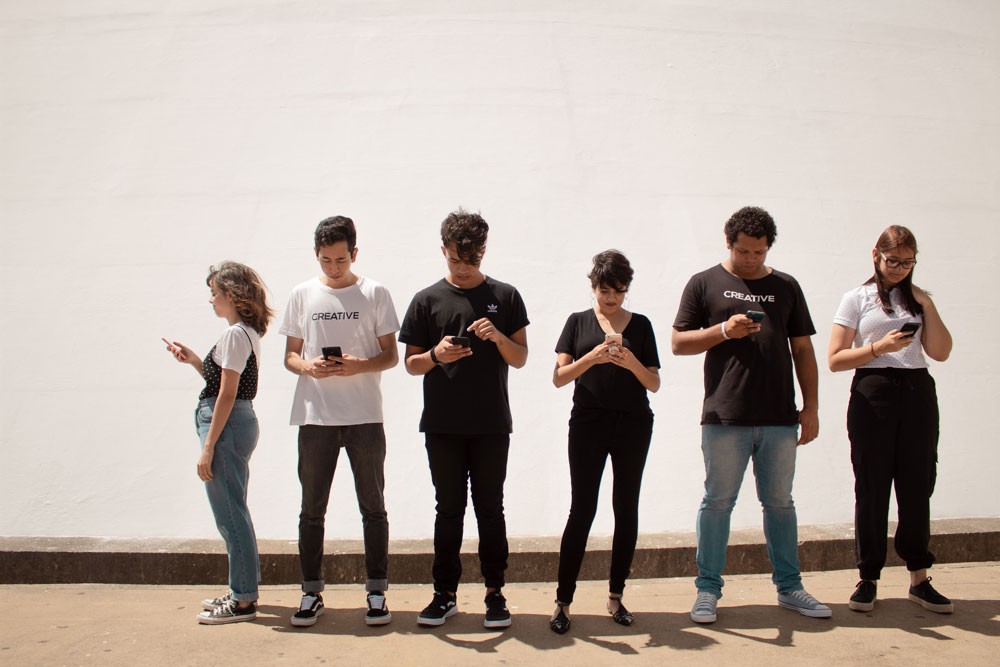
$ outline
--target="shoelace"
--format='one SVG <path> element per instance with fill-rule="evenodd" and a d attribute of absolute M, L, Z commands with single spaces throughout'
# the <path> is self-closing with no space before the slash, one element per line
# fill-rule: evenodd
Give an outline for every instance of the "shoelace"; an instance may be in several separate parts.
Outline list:
<path fill-rule="evenodd" d="M 318 596 L 309 595 L 305 595 L 302 599 L 300 606 L 300 611 L 312 609 L 318 599 Z"/>
<path fill-rule="evenodd" d="M 369 595 L 367 599 L 368 603 L 370 609 L 383 610 L 385 607 L 385 596 L 379 595 Z"/>
<path fill-rule="evenodd" d="M 816 606 L 820 605 L 819 601 L 804 590 L 797 590 L 787 593 L 786 595 L 809 606 Z"/>
<path fill-rule="evenodd" d="M 697 595 L 694 611 L 697 613 L 702 612 L 712 612 L 716 599 L 711 593 L 702 592 Z"/>
<path fill-rule="evenodd" d="M 230 597 L 226 602 L 214 609 L 211 613 L 213 617 L 235 615 L 238 602 Z"/>

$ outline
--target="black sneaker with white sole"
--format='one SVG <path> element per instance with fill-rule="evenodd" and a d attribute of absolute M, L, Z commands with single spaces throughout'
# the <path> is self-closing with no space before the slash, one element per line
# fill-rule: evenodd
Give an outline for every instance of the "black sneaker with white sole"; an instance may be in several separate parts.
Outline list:
<path fill-rule="evenodd" d="M 368 626 L 376 626 L 385 625 L 391 622 L 392 618 L 391 614 L 387 608 L 385 594 L 381 591 L 372 591 L 367 594 L 367 601 L 368 609 L 365 616 L 365 621 Z"/>
<path fill-rule="evenodd" d="M 229 599 L 226 603 L 217 607 L 210 611 L 202 611 L 198 617 L 198 622 L 202 624 L 214 625 L 221 624 L 226 624 L 254 620 L 256 617 L 256 603 L 252 602 L 246 607 L 240 607 L 238 602 L 233 599 Z"/>
<path fill-rule="evenodd" d="M 952 602 L 946 597 L 942 595 L 933 588 L 931 584 L 931 578 L 929 577 L 916 586 L 911 586 L 909 589 L 908 599 L 923 607 L 923 608 L 936 613 L 947 614 L 953 613 L 954 609 Z"/>
<path fill-rule="evenodd" d="M 436 591 L 430 604 L 418 615 L 417 620 L 418 624 L 424 626 L 438 626 L 443 625 L 447 617 L 450 617 L 458 612 L 456 599 L 448 594 Z"/>
<path fill-rule="evenodd" d="M 232 592 L 230 591 L 221 596 L 211 599 L 203 599 L 201 602 L 202 610 L 211 611 L 227 603 L 232 597 Z"/>
<path fill-rule="evenodd" d="M 874 607 L 875 602 L 877 595 L 877 583 L 872 580 L 860 580 L 857 585 L 855 591 L 851 596 L 849 600 L 849 608 L 855 611 L 864 612 L 871 611 Z"/>
<path fill-rule="evenodd" d="M 319 616 L 323 614 L 324 606 L 322 595 L 318 593 L 305 593 L 301 600 L 299 610 L 293 614 L 291 621 L 291 625 L 297 627 L 308 627 L 315 624 Z"/>
<path fill-rule="evenodd" d="M 506 601 L 500 590 L 487 593 L 484 600 L 486 607 L 486 612 L 484 622 L 484 628 L 505 628 L 510 626 L 512 622 L 511 615 L 506 605 Z"/>

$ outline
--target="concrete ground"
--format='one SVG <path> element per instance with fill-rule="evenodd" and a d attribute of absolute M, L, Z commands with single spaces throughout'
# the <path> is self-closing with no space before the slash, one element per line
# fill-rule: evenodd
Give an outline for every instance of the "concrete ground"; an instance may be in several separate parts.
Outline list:
<path fill-rule="evenodd" d="M 778 607 L 768 575 L 729 576 L 716 625 L 696 626 L 687 616 L 695 594 L 691 578 L 630 580 L 625 603 L 637 616 L 629 629 L 614 624 L 604 610 L 606 587 L 603 582 L 581 582 L 572 611 L 573 625 L 568 635 L 557 636 L 546 627 L 554 596 L 554 583 L 514 584 L 504 589 L 515 621 L 510 629 L 489 632 L 482 627 L 482 588 L 466 584 L 459 591 L 460 612 L 439 629 L 418 628 L 415 616 L 431 598 L 428 585 L 400 585 L 389 590 L 392 624 L 370 629 L 363 622 L 364 592 L 360 586 L 339 585 L 326 590 L 327 611 L 311 629 L 291 628 L 288 621 L 300 598 L 296 586 L 264 586 L 257 621 L 226 626 L 200 626 L 195 621 L 200 599 L 223 592 L 210 587 L 110 585 L 0 585 L 0 665 L 161 665 L 230 664 L 253 665 L 605 665 L 770 664 L 781 665 L 867 665 L 877 660 L 880 666 L 953 665 L 964 667 L 1000 664 L 1000 562 L 939 565 L 932 570 L 936 587 L 954 600 L 956 611 L 951 615 L 932 614 L 907 600 L 907 573 L 900 567 L 885 570 L 874 612 L 852 613 L 846 604 L 857 578 L 853 570 L 805 573 L 805 588 L 833 608 L 833 619 L 811 619 Z"/>

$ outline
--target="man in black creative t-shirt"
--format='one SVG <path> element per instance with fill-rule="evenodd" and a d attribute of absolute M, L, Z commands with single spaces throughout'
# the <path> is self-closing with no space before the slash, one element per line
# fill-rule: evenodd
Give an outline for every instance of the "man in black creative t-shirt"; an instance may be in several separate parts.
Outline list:
<path fill-rule="evenodd" d="M 803 590 L 797 556 L 797 520 L 792 495 L 796 448 L 813 440 L 818 436 L 818 371 L 810 338 L 815 332 L 801 288 L 793 277 L 763 264 L 777 233 L 773 218 L 762 208 L 746 207 L 734 213 L 724 227 L 729 256 L 723 263 L 693 276 L 684 289 L 671 338 L 674 355 L 705 354 L 704 373 L 705 394 L 702 418 L 702 448 L 706 471 L 705 494 L 697 516 L 697 597 L 690 616 L 697 623 L 714 623 L 722 590 L 731 515 L 749 459 L 753 459 L 758 497 L 763 507 L 765 537 L 780 605 L 810 617 L 827 618 L 832 611 Z M 796 411 L 793 369 L 803 396 L 803 408 Z"/>
<path fill-rule="evenodd" d="M 405 345 L 405 367 L 410 374 L 423 376 L 423 412 L 421 421 L 437 503 L 434 536 L 434 599 L 418 616 L 418 624 L 437 627 L 457 611 L 456 593 L 461 573 L 460 554 L 469 481 L 479 532 L 479 556 L 487 590 L 485 628 L 501 628 L 511 625 L 511 617 L 501 592 L 508 556 L 503 493 L 512 423 L 507 389 L 508 367 L 522 368 L 528 356 L 526 327 L 529 323 L 524 303 L 514 287 L 485 276 L 480 270 L 489 228 L 482 216 L 459 209 L 447 217 L 441 226 L 442 250 L 449 268 L 446 277 L 415 295 L 403 320 L 399 338 Z"/>

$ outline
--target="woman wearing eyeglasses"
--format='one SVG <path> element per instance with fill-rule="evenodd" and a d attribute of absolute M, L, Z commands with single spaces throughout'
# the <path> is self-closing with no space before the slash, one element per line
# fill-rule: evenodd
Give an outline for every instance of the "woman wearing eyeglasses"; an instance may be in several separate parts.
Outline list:
<path fill-rule="evenodd" d="M 935 485 L 939 419 L 934 379 L 929 375 L 926 356 L 941 363 L 949 357 L 953 340 L 928 293 L 911 283 L 918 248 L 914 235 L 904 226 L 889 226 L 880 236 L 872 252 L 874 275 L 862 285 L 845 293 L 835 317 L 828 355 L 829 368 L 834 372 L 855 369 L 847 417 L 852 463 L 855 476 L 855 514 L 856 556 L 861 578 L 848 605 L 853 611 L 872 611 L 876 597 L 877 583 L 886 560 L 890 492 L 894 484 L 899 514 L 894 549 L 906 564 L 910 578 L 909 599 L 936 613 L 952 613 L 953 603 L 934 589 L 926 572 L 936 559 L 929 549 L 930 533 L 929 501 Z"/>

